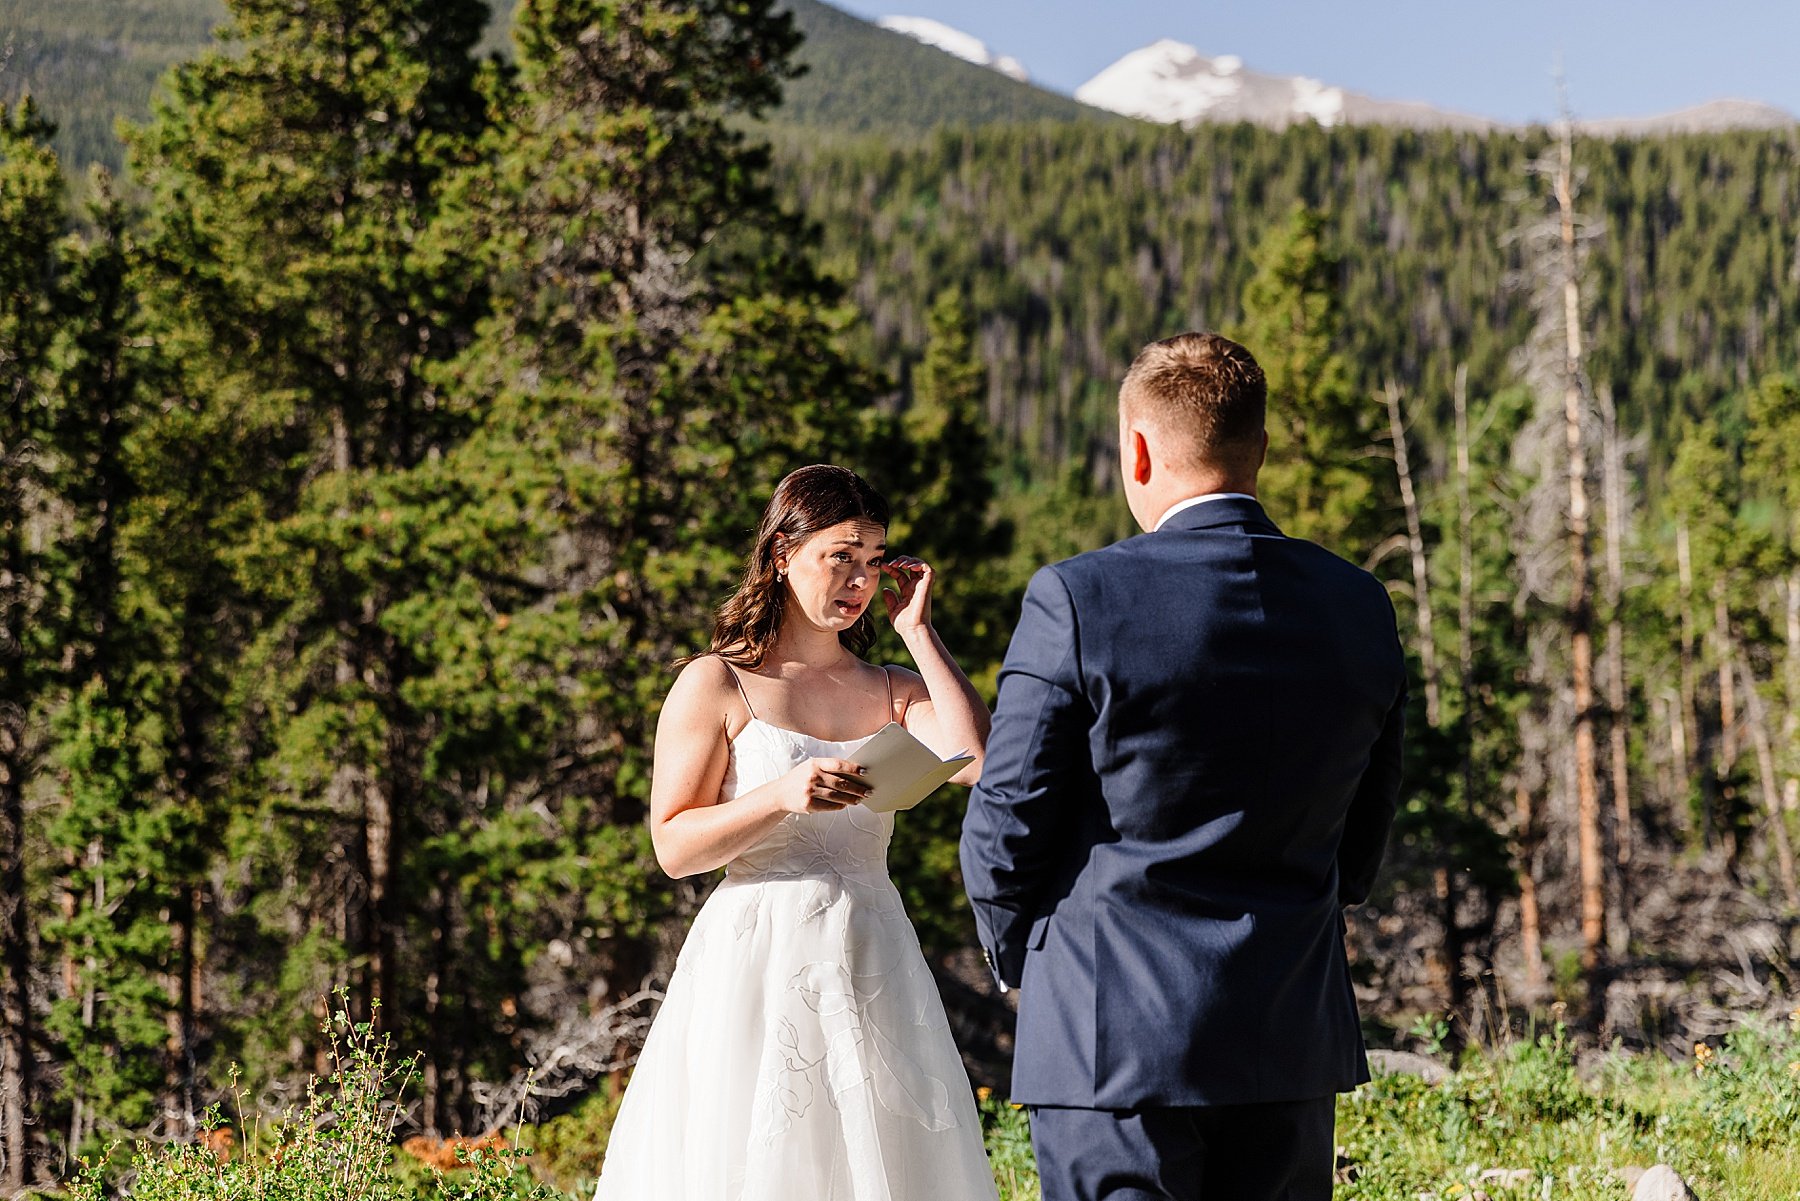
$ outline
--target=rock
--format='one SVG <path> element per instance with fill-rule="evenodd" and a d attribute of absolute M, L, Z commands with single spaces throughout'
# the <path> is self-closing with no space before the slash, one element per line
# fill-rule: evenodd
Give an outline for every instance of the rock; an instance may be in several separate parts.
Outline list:
<path fill-rule="evenodd" d="M 1451 1073 L 1446 1067 L 1425 1056 L 1405 1051 L 1374 1049 L 1367 1052 L 1368 1059 L 1372 1073 L 1382 1075 L 1403 1074 L 1415 1076 L 1427 1083 L 1434 1085 L 1448 1078 Z"/>
<path fill-rule="evenodd" d="M 1632 1196 L 1632 1201 L 1695 1201 L 1695 1195 L 1677 1172 L 1667 1165 L 1658 1164 L 1644 1173 L 1638 1180 Z"/>
<path fill-rule="evenodd" d="M 1491 1168 L 1479 1172 L 1479 1180 L 1498 1183 L 1510 1187 L 1528 1185 L 1534 1182 L 1537 1174 L 1531 1169 L 1521 1169 Z"/>

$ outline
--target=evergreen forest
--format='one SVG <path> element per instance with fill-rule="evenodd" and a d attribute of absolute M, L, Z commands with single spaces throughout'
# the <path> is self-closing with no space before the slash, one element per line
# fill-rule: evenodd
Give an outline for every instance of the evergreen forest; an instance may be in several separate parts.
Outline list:
<path fill-rule="evenodd" d="M 1492 1047 L 1556 1021 L 1582 1044 L 1674 1053 L 1796 1004 L 1800 939 L 1800 129 L 1602 140 L 1568 126 L 1477 135 L 1372 127 L 1155 126 L 1105 116 L 801 0 L 520 0 L 506 22 L 471 0 L 0 0 L 0 579 L 0 1197 L 53 1186 L 116 1141 L 196 1139 L 216 1103 L 274 1114 L 327 1072 L 343 1029 L 377 1030 L 420 1058 L 403 1124 L 423 1136 L 472 1134 L 614 1096 L 709 880 L 663 877 L 645 831 L 651 736 L 676 661 L 702 648 L 774 482 L 809 461 L 854 465 L 894 501 L 893 546 L 935 563 L 943 637 L 988 695 L 1033 569 L 1136 532 L 1116 492 L 1117 382 L 1145 341 L 1200 327 L 1244 340 L 1269 373 L 1271 454 L 1262 495 L 1276 523 L 1376 572 L 1389 586 L 1413 671 L 1406 794 L 1378 895 L 1349 917 L 1352 961 L 1373 1044 Z M 1011 1011 L 982 970 L 956 877 L 957 788 L 904 815 L 892 864 L 978 1085 L 1004 1089 Z M 890 632 L 873 656 L 905 660 Z"/>

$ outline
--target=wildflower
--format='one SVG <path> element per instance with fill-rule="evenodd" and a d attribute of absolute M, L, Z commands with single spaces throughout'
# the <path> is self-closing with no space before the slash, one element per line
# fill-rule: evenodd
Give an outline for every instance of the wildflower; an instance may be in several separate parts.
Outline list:
<path fill-rule="evenodd" d="M 1021 1103 L 1011 1101 L 1010 1106 L 1013 1110 L 1022 1110 L 1025 1106 Z"/>
<path fill-rule="evenodd" d="M 1711 1062 L 1715 1059 L 1716 1053 L 1712 1047 L 1702 1042 L 1696 1042 L 1694 1046 L 1695 1068 L 1696 1074 L 1702 1073 Z"/>
<path fill-rule="evenodd" d="M 1800 1077 L 1800 1059 L 1787 1064 L 1787 1069 L 1790 1075 Z"/>
<path fill-rule="evenodd" d="M 989 1087 L 985 1086 L 980 1086 L 975 1091 L 975 1095 L 978 1102 L 985 1103 L 991 1099 L 993 1090 Z"/>

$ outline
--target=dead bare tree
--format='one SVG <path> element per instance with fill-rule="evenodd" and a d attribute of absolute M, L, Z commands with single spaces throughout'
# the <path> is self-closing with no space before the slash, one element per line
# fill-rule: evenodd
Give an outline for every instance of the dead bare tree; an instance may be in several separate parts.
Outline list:
<path fill-rule="evenodd" d="M 1735 681 L 1736 671 L 1732 632 L 1724 578 L 1715 578 L 1712 590 L 1713 602 L 1713 636 L 1720 709 L 1720 757 L 1717 770 L 1720 779 L 1729 776 L 1739 758 L 1741 734 L 1739 724 Z"/>
<path fill-rule="evenodd" d="M 1427 560 L 1423 538 L 1422 525 L 1408 454 L 1401 394 L 1396 383 L 1390 378 L 1384 388 L 1394 460 L 1407 524 L 1407 541 L 1414 584 L 1414 606 L 1418 630 L 1417 647 L 1420 658 L 1428 724 L 1435 728 L 1441 723 L 1439 683 Z"/>
<path fill-rule="evenodd" d="M 1739 649 L 1732 646 L 1732 665 L 1735 674 L 1741 675 L 1746 703 L 1748 731 L 1757 761 L 1760 788 L 1776 854 L 1779 882 L 1791 909 L 1800 912 L 1800 881 L 1796 881 L 1794 857 L 1787 827 L 1766 708 L 1748 659 Z"/>
<path fill-rule="evenodd" d="M 495 1129 L 509 1121 L 538 1120 L 542 1103 L 590 1089 L 596 1081 L 629 1067 L 637 1049 L 642 1046 L 662 994 L 647 987 L 589 1015 L 570 1012 L 554 1029 L 534 1035 L 522 1050 L 527 1069 L 498 1084 L 471 1082 L 468 1089 L 480 1112 L 479 1126 L 484 1130 Z"/>
<path fill-rule="evenodd" d="M 1785 667 L 1786 711 L 1783 726 L 1783 737 L 1790 754 L 1789 768 L 1784 790 L 1784 810 L 1800 809 L 1800 765 L 1795 762 L 1795 756 L 1800 756 L 1800 569 L 1796 569 L 1785 582 L 1784 598 L 1786 646 Z"/>
<path fill-rule="evenodd" d="M 1676 552 L 1681 646 L 1680 657 L 1679 737 L 1678 764 L 1681 795 L 1686 796 L 1691 788 L 1696 757 L 1700 750 L 1700 731 L 1698 721 L 1697 623 L 1694 614 L 1694 582 L 1690 533 L 1686 520 L 1678 516 L 1676 524 Z M 1702 788 L 1702 838 L 1710 846 L 1714 824 L 1711 803 L 1711 789 L 1709 783 Z"/>
<path fill-rule="evenodd" d="M 1606 948 L 1606 882 L 1596 749 L 1593 636 L 1594 615 L 1589 496 L 1590 399 L 1584 348 L 1582 279 L 1587 246 L 1599 236 L 1600 226 L 1578 214 L 1573 122 L 1565 109 L 1555 142 L 1529 169 L 1549 181 L 1555 207 L 1523 230 L 1524 270 L 1538 322 L 1524 351 L 1525 371 L 1538 397 L 1537 413 L 1521 434 L 1514 453 L 1535 480 L 1519 532 L 1521 584 L 1524 594 L 1556 607 L 1561 617 L 1566 668 L 1535 677 L 1541 688 L 1567 680 L 1564 722 L 1542 715 L 1557 728 L 1572 730 L 1567 780 L 1575 802 L 1574 831 L 1582 969 L 1590 987 L 1590 1014 L 1598 1021 L 1602 964 Z"/>

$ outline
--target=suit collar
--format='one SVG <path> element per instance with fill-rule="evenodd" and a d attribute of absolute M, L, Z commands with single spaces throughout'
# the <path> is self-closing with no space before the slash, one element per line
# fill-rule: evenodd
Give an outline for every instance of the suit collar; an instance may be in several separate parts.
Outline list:
<path fill-rule="evenodd" d="M 1223 497 L 1206 503 L 1194 505 L 1170 515 L 1160 527 L 1160 531 L 1179 530 L 1194 531 L 1228 527 L 1242 527 L 1245 531 L 1280 536 L 1282 532 L 1270 519 L 1258 501 L 1249 498 Z"/>

